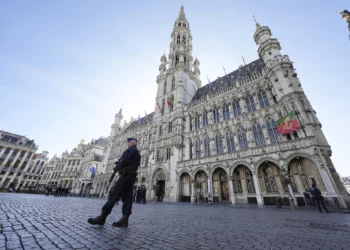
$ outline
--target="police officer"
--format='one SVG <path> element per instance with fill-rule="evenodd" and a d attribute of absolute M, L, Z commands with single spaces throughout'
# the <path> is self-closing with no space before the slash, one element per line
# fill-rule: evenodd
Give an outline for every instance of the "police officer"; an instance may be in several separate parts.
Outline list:
<path fill-rule="evenodd" d="M 111 226 L 118 227 L 128 227 L 128 219 L 131 214 L 133 199 L 133 187 L 136 180 L 137 172 L 138 168 L 140 164 L 141 157 L 139 151 L 136 146 L 137 146 L 137 138 L 128 138 L 128 149 L 124 151 L 121 159 L 116 162 L 115 172 L 119 172 L 120 175 L 109 195 L 108 200 L 102 208 L 102 212 L 101 215 L 95 218 L 89 218 L 88 223 L 95 225 L 104 225 L 107 217 L 111 212 L 115 204 L 121 195 L 123 203 L 122 212 L 123 216 L 118 222 L 114 222 Z"/>
<path fill-rule="evenodd" d="M 321 214 L 322 212 L 321 204 L 326 213 L 330 213 L 327 209 L 327 208 L 324 201 L 324 197 L 322 195 L 321 191 L 317 188 L 316 183 L 313 183 L 311 188 L 310 191 L 316 203 L 318 209 Z"/>

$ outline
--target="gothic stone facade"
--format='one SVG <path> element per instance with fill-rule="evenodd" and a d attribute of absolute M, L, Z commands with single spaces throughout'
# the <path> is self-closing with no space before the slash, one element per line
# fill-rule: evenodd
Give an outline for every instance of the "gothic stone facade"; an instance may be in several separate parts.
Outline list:
<path fill-rule="evenodd" d="M 304 205 L 303 192 L 311 187 L 312 183 L 316 183 L 330 204 L 343 207 L 350 205 L 349 201 L 331 160 L 331 149 L 321 129 L 321 124 L 305 94 L 289 57 L 281 54 L 280 42 L 271 36 L 270 28 L 256 23 L 254 40 L 258 46 L 258 59 L 228 74 L 205 86 L 201 87 L 199 60 L 192 57 L 192 38 L 189 25 L 182 7 L 180 13 L 175 22 L 171 37 L 169 56 L 162 55 L 157 80 L 158 86 L 155 103 L 155 111 L 139 120 L 133 119 L 121 127 L 122 109 L 118 112 L 106 145 L 107 163 L 106 171 L 95 178 L 92 193 L 97 196 L 107 196 L 109 185 L 108 180 L 112 172 L 115 162 L 126 148 L 126 137 L 138 137 L 142 160 L 136 185 L 145 185 L 148 190 L 147 196 L 149 200 L 155 198 L 154 185 L 159 184 L 161 194 L 166 201 L 178 201 L 205 202 L 209 199 L 215 202 L 273 204 L 276 197 L 293 197 L 295 205 Z M 288 135 L 280 135 L 276 128 L 276 121 L 293 110 L 297 115 L 302 129 Z"/>

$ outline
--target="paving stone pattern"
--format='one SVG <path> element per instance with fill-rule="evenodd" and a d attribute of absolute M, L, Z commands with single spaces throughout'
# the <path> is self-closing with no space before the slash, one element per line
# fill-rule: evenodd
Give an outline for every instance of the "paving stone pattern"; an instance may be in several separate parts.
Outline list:
<path fill-rule="evenodd" d="M 121 205 L 116 206 L 107 221 L 104 227 L 88 225 L 87 220 L 90 216 L 97 216 L 106 199 L 65 197 L 59 198 L 25 194 L 0 194 L 0 249 L 42 249 L 46 250 L 57 249 L 150 249 L 154 250 L 161 249 L 250 249 L 272 250 L 281 249 L 349 249 L 350 243 L 350 215 L 337 213 L 327 214 L 321 214 L 316 211 L 266 208 L 232 206 L 228 205 L 195 205 L 179 203 L 171 204 L 160 203 L 136 204 L 129 222 L 129 228 L 115 228 L 110 225 L 120 218 Z"/>

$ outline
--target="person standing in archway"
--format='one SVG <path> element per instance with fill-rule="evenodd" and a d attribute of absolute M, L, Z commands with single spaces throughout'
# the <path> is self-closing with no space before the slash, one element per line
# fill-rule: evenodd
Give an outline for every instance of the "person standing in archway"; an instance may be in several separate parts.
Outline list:
<path fill-rule="evenodd" d="M 116 167 L 114 168 L 114 172 L 118 172 L 120 176 L 116 182 L 108 198 L 108 200 L 102 208 L 102 212 L 101 215 L 95 218 L 89 218 L 88 223 L 95 225 L 104 225 L 107 217 L 111 212 L 113 207 L 123 193 L 122 202 L 123 200 L 122 212 L 123 216 L 118 222 L 114 222 L 111 226 L 118 227 L 128 227 L 128 221 L 132 211 L 133 195 L 133 187 L 136 180 L 137 172 L 138 168 L 140 164 L 141 158 L 139 151 L 136 146 L 137 146 L 137 138 L 128 138 L 128 148 L 124 152 L 121 159 L 116 162 Z"/>
<path fill-rule="evenodd" d="M 310 191 L 316 203 L 318 209 L 321 214 L 322 212 L 321 204 L 326 213 L 330 213 L 327 209 L 327 208 L 324 201 L 324 197 L 322 195 L 321 191 L 317 188 L 315 183 L 313 183 L 311 188 Z"/>

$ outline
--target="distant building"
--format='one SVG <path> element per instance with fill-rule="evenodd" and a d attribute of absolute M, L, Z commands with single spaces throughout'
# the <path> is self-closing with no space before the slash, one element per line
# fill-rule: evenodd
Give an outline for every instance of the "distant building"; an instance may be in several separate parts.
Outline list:
<path fill-rule="evenodd" d="M 342 177 L 341 179 L 344 186 L 348 193 L 350 194 L 350 176 L 346 177 Z"/>
<path fill-rule="evenodd" d="M 33 156 L 38 148 L 35 144 L 33 140 L 28 139 L 27 137 L 3 131 L 0 131 L 0 189 L 5 189 L 10 187 L 14 188 L 18 188 L 22 184 L 24 184 L 25 180 L 24 176 L 29 166 Z"/>
<path fill-rule="evenodd" d="M 40 189 L 39 181 L 43 175 L 44 171 L 44 167 L 45 167 L 49 160 L 48 156 L 49 152 L 47 151 L 43 151 L 43 152 L 38 154 L 34 154 L 28 168 L 25 172 L 23 178 L 21 182 L 21 190 L 25 189 L 29 189 L 31 190 L 36 189 Z"/>

